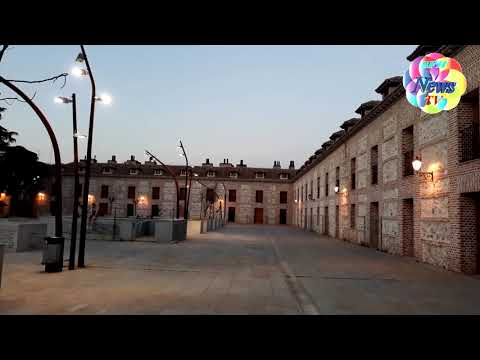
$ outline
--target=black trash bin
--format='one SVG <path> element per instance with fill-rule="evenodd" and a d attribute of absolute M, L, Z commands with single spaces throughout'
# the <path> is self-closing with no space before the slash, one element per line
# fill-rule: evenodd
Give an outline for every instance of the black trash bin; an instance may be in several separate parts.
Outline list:
<path fill-rule="evenodd" d="M 63 269 L 63 263 L 64 243 L 65 237 L 60 237 L 52 236 L 50 237 L 45 237 L 45 246 L 44 251 L 43 262 L 45 265 L 45 272 L 51 273 L 54 272 L 61 272 Z"/>

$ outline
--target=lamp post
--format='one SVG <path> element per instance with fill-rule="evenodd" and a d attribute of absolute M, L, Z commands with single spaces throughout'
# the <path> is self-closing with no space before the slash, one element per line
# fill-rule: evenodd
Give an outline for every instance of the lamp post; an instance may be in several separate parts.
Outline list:
<path fill-rule="evenodd" d="M 184 219 L 188 221 L 188 211 L 189 205 L 190 191 L 188 187 L 188 175 L 189 171 L 188 162 L 188 158 L 185 149 L 181 140 L 179 142 L 178 148 L 183 152 L 179 154 L 179 155 L 184 157 L 186 162 L 185 171 L 186 178 L 185 179 L 185 190 L 186 188 L 185 198 Z"/>
<path fill-rule="evenodd" d="M 47 131 L 51 141 L 54 153 L 55 165 L 55 185 L 56 197 L 55 220 L 55 237 L 62 237 L 63 233 L 62 228 L 62 189 L 61 182 L 62 178 L 61 167 L 61 160 L 59 146 L 52 128 L 46 116 L 34 102 L 20 89 L 8 80 L 0 76 L 0 83 L 2 83 L 22 98 L 33 110 L 39 118 Z"/>
<path fill-rule="evenodd" d="M 79 177 L 78 154 L 78 145 L 77 138 L 85 138 L 85 136 L 78 134 L 77 126 L 76 113 L 76 95 L 74 92 L 70 98 L 66 97 L 57 97 L 53 100 L 59 104 L 63 103 L 67 104 L 71 102 L 72 106 L 73 134 L 74 165 L 74 193 L 73 212 L 72 216 L 71 239 L 69 262 L 69 270 L 73 270 L 75 267 L 76 239 L 77 227 L 78 210 L 79 198 L 80 195 L 78 191 L 79 189 Z"/>
<path fill-rule="evenodd" d="M 170 174 L 174 180 L 176 188 L 176 195 L 177 193 L 176 202 L 176 217 L 178 220 L 179 216 L 179 186 L 176 174 L 174 172 L 170 167 L 166 165 L 160 160 L 150 152 L 147 150 L 145 150 L 145 154 L 158 161 L 159 163 L 165 171 Z"/>
<path fill-rule="evenodd" d="M 80 63 L 85 62 L 87 69 L 81 69 L 77 67 L 72 69 L 72 74 L 76 76 L 89 76 L 91 87 L 91 97 L 90 110 L 89 125 L 87 149 L 85 172 L 85 177 L 83 190 L 82 207 L 81 222 L 78 261 L 78 267 L 85 267 L 85 244 L 87 225 L 88 199 L 90 175 L 93 133 L 95 106 L 96 101 L 101 101 L 106 104 L 110 104 L 112 100 L 110 96 L 106 95 L 101 97 L 96 96 L 96 86 L 92 71 L 83 45 L 80 45 L 81 49 L 81 54 L 80 52 L 75 61 Z"/>

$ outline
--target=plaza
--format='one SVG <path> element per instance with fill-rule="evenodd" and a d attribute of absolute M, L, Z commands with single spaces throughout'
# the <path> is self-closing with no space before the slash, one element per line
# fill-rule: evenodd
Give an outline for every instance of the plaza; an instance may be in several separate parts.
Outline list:
<path fill-rule="evenodd" d="M 395 256 L 289 226 L 230 224 L 216 231 L 194 236 L 187 241 L 176 244 L 161 244 L 150 242 L 87 241 L 87 268 L 47 275 L 43 270 L 40 251 L 6 253 L 4 273 L 0 299 L 0 314 L 195 314 L 311 315 L 320 314 L 479 314 L 480 289 L 477 278 L 451 272 L 404 257 Z"/>

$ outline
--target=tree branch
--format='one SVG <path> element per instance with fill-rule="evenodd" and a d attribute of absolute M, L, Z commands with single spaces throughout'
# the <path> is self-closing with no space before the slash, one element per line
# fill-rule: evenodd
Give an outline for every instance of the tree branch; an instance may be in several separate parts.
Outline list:
<path fill-rule="evenodd" d="M 7 97 L 5 98 L 0 98 L 0 101 L 5 101 L 8 105 L 12 105 L 12 103 L 7 102 L 11 100 L 22 102 L 24 103 L 27 102 L 16 97 Z M 35 97 L 37 93 L 36 90 L 34 94 L 30 99 L 31 100 L 33 100 Z"/>
<path fill-rule="evenodd" d="M 41 83 L 51 81 L 53 81 L 53 83 L 60 78 L 63 78 L 64 81 L 62 86 L 60 87 L 62 88 L 65 86 L 66 82 L 66 77 L 70 74 L 66 73 L 62 73 L 62 74 L 45 79 L 39 80 L 14 80 L 8 79 L 7 81 L 11 82 L 26 83 L 32 84 L 37 83 Z"/>
<path fill-rule="evenodd" d="M 9 46 L 4 44 L 2 47 L 2 49 L 0 51 L 0 63 L 2 59 L 4 54 L 8 47 Z"/>

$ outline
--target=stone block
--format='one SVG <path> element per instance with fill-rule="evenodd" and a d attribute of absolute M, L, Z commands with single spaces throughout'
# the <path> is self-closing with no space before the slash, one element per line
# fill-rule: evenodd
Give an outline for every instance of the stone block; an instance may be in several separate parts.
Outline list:
<path fill-rule="evenodd" d="M 383 184 L 393 181 L 397 180 L 398 176 L 398 172 L 397 159 L 393 159 L 386 162 L 383 165 Z"/>
<path fill-rule="evenodd" d="M 187 226 L 187 238 L 193 236 L 199 235 L 201 232 L 202 223 L 201 220 L 189 220 Z"/>
<path fill-rule="evenodd" d="M 396 220 L 383 220 L 382 223 L 382 234 L 385 235 L 390 236 L 397 237 L 399 233 L 399 222 Z"/>
<path fill-rule="evenodd" d="M 384 140 L 388 139 L 390 137 L 395 134 L 397 122 L 395 116 L 391 116 L 391 117 L 385 120 L 383 126 L 383 136 Z"/>
<path fill-rule="evenodd" d="M 447 136 L 448 132 L 448 115 L 445 111 L 441 113 L 427 118 L 418 124 L 418 144 L 421 146 L 429 142 L 438 140 L 443 138 Z"/>
<path fill-rule="evenodd" d="M 382 157 L 383 161 L 384 161 L 398 155 L 398 150 L 399 152 L 397 137 L 395 136 L 383 143 L 382 147 Z"/>
<path fill-rule="evenodd" d="M 398 214 L 398 202 L 396 201 L 385 201 L 383 204 L 383 216 L 386 217 L 396 217 Z"/>
<path fill-rule="evenodd" d="M 172 241 L 173 239 L 173 220 L 155 220 L 155 228 L 154 237 L 156 242 L 163 243 L 167 243 Z"/>
<path fill-rule="evenodd" d="M 448 218 L 448 197 L 438 197 L 440 198 L 421 199 L 421 218 Z"/>
<path fill-rule="evenodd" d="M 448 247 L 436 244 L 426 243 L 422 243 L 422 260 L 427 263 L 445 268 L 446 268 L 447 264 L 448 256 Z"/>
<path fill-rule="evenodd" d="M 420 236 L 423 241 L 434 243 L 448 243 L 449 241 L 450 230 L 448 222 L 421 221 L 420 226 Z"/>
<path fill-rule="evenodd" d="M 38 249 L 42 249 L 44 244 L 44 239 L 47 235 L 47 224 L 41 223 L 40 224 L 34 223 L 23 223 L 19 224 L 18 223 L 17 236 L 16 251 L 18 252 Z"/>
<path fill-rule="evenodd" d="M 398 199 L 398 190 L 399 189 L 396 188 L 392 189 L 384 190 L 383 197 L 384 200 L 393 199 Z"/>

